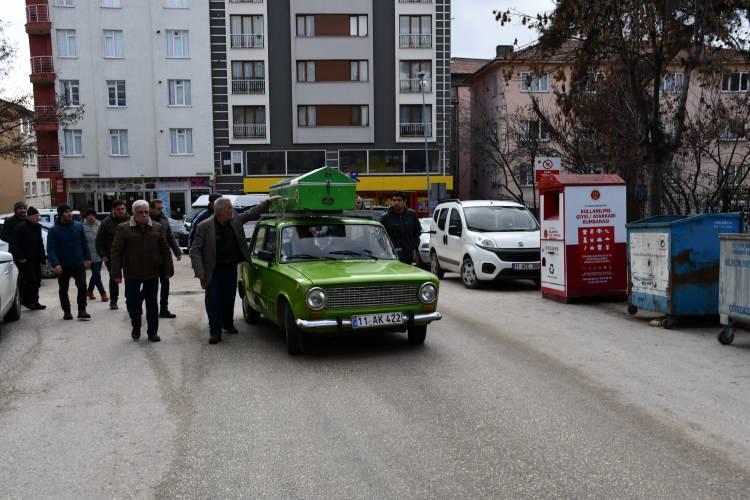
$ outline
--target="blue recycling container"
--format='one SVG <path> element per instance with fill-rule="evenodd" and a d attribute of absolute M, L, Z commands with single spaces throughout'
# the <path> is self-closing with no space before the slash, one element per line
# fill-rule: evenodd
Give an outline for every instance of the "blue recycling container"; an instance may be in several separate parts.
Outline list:
<path fill-rule="evenodd" d="M 666 329 L 672 326 L 676 317 L 695 316 L 717 316 L 719 301 L 719 278 L 720 244 L 719 233 L 738 233 L 742 231 L 742 214 L 704 214 L 693 216 L 658 216 L 627 224 L 628 254 L 628 282 L 629 312 L 634 315 L 639 309 L 667 315 L 662 324 Z"/>

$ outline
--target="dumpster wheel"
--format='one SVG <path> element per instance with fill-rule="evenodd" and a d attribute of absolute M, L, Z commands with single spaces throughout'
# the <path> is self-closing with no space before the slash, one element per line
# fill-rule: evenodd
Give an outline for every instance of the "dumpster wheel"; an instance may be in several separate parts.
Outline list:
<path fill-rule="evenodd" d="M 668 316 L 663 319 L 661 323 L 661 327 L 668 330 L 672 329 L 675 325 L 675 322 L 673 318 Z"/>
<path fill-rule="evenodd" d="M 718 336 L 718 341 L 723 345 L 729 345 L 733 343 L 734 337 L 734 329 L 730 326 L 723 327 Z"/>
<path fill-rule="evenodd" d="M 635 315 L 638 313 L 638 309 L 636 306 L 632 305 L 628 305 L 627 310 L 628 314 L 631 315 Z"/>

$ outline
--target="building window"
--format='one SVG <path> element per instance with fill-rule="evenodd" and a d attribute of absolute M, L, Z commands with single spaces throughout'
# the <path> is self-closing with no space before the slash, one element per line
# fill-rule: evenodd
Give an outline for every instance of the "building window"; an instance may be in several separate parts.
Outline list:
<path fill-rule="evenodd" d="M 369 173 L 403 173 L 404 167 L 404 159 L 403 150 L 374 150 L 369 152 Z"/>
<path fill-rule="evenodd" d="M 82 156 L 82 131 L 79 129 L 66 129 L 64 132 L 64 156 Z"/>
<path fill-rule="evenodd" d="M 543 123 L 538 120 L 526 120 L 522 122 L 522 128 L 523 140 L 532 142 L 539 141 L 544 142 L 549 140 L 549 133 Z"/>
<path fill-rule="evenodd" d="M 316 65 L 315 61 L 297 61 L 297 82 L 316 82 Z"/>
<path fill-rule="evenodd" d="M 366 37 L 368 34 L 368 15 L 355 15 L 349 17 L 350 27 L 350 36 L 355 37 Z"/>
<path fill-rule="evenodd" d="M 168 80 L 169 94 L 169 106 L 191 106 L 191 80 Z"/>
<path fill-rule="evenodd" d="M 80 91 L 79 80 L 60 80 L 62 101 L 66 107 L 76 107 L 80 106 Z"/>
<path fill-rule="evenodd" d="M 104 30 L 104 58 L 123 58 L 124 56 L 123 30 Z"/>
<path fill-rule="evenodd" d="M 128 131 L 123 129 L 110 129 L 111 155 L 114 156 L 128 156 Z"/>
<path fill-rule="evenodd" d="M 101 5 L 102 7 L 109 8 L 121 8 L 121 0 L 102 0 Z"/>
<path fill-rule="evenodd" d="M 351 126 L 369 126 L 369 107 L 365 105 L 359 106 L 351 106 Z"/>
<path fill-rule="evenodd" d="M 261 94 L 265 93 L 265 74 L 264 61 L 236 61 L 232 63 L 232 94 Z"/>
<path fill-rule="evenodd" d="M 367 151 L 363 150 L 339 150 L 339 169 L 344 173 L 367 173 Z"/>
<path fill-rule="evenodd" d="M 76 30 L 66 29 L 58 29 L 56 32 L 57 49 L 59 57 L 68 57 L 73 58 L 77 57 L 77 47 Z"/>
<path fill-rule="evenodd" d="M 298 106 L 298 127 L 317 127 L 317 111 L 316 106 Z"/>
<path fill-rule="evenodd" d="M 548 85 L 549 79 L 548 74 L 536 75 L 530 72 L 520 72 L 520 91 L 524 93 L 544 92 L 548 92 Z"/>
<path fill-rule="evenodd" d="M 684 80 L 684 73 L 671 73 L 663 76 L 661 83 L 661 91 L 664 93 L 681 93 L 683 88 Z"/>
<path fill-rule="evenodd" d="M 261 151 L 257 152 L 247 152 L 246 156 L 247 170 L 247 175 L 286 175 L 286 156 L 284 151 Z"/>
<path fill-rule="evenodd" d="M 584 77 L 582 87 L 584 93 L 589 94 L 596 94 L 602 86 L 605 79 L 605 74 L 601 72 L 589 72 Z M 676 79 L 671 80 L 670 88 L 673 88 L 678 76 L 680 77 L 679 81 L 680 89 L 682 81 L 681 78 L 682 74 L 667 75 L 667 77 L 673 76 Z M 665 91 L 665 84 L 668 80 L 665 78 L 662 82 L 662 90 Z"/>
<path fill-rule="evenodd" d="M 223 151 L 222 154 L 221 175 L 243 175 L 243 151 Z"/>
<path fill-rule="evenodd" d="M 53 5 L 57 7 L 74 7 L 74 0 L 54 0 L 54 4 Z"/>
<path fill-rule="evenodd" d="M 193 155 L 192 130 L 193 129 L 179 128 L 177 129 L 170 129 L 170 154 L 175 155 Z"/>
<path fill-rule="evenodd" d="M 165 8 L 189 8 L 188 1 L 189 0 L 166 0 L 165 4 Z"/>
<path fill-rule="evenodd" d="M 230 17 L 230 24 L 231 32 L 230 39 L 232 48 L 264 48 L 264 25 L 263 16 L 259 15 L 234 15 Z"/>
<path fill-rule="evenodd" d="M 36 195 L 37 197 L 37 185 L 36 181 L 32 181 L 34 182 L 31 182 L 31 195 L 35 197 Z"/>
<path fill-rule="evenodd" d="M 366 105 L 323 105 L 311 106 L 306 105 L 302 106 L 298 106 L 298 127 L 356 127 L 369 125 L 369 107 Z"/>
<path fill-rule="evenodd" d="M 499 79 L 498 75 L 494 75 L 493 80 L 493 89 L 492 96 L 496 98 L 499 94 Z"/>
<path fill-rule="evenodd" d="M 424 111 L 422 105 L 401 105 L 400 110 L 400 135 L 403 137 L 424 137 L 426 134 L 429 138 L 432 134 L 432 105 L 426 105 Z"/>
<path fill-rule="evenodd" d="M 402 15 L 399 19 L 399 40 L 400 48 L 432 48 L 432 16 L 414 16 Z"/>
<path fill-rule="evenodd" d="M 233 175 L 242 175 L 243 171 L 243 151 L 231 151 L 231 171 Z"/>
<path fill-rule="evenodd" d="M 741 120 L 732 119 L 722 120 L 720 127 L 720 140 L 725 141 L 743 141 L 747 139 L 747 133 L 745 125 Z"/>
<path fill-rule="evenodd" d="M 426 171 L 425 154 L 424 149 L 419 149 L 415 150 L 405 150 L 405 173 L 422 173 Z M 433 149 L 428 151 L 428 156 L 430 172 L 439 172 L 439 152 Z"/>
<path fill-rule="evenodd" d="M 107 80 L 108 102 L 108 106 L 113 107 L 124 107 L 127 105 L 126 98 L 126 86 L 124 80 Z"/>
<path fill-rule="evenodd" d="M 315 37 L 315 17 L 310 15 L 298 15 L 296 19 L 297 23 L 297 37 Z"/>
<path fill-rule="evenodd" d="M 419 92 L 430 92 L 432 80 L 432 61 L 421 60 L 419 61 L 400 61 L 400 89 L 402 93 Z M 424 82 L 419 77 L 420 73 L 424 73 Z"/>
<path fill-rule="evenodd" d="M 25 182 L 24 185 L 25 196 L 28 197 L 30 196 L 30 184 L 29 182 Z"/>
<path fill-rule="evenodd" d="M 350 81 L 368 81 L 369 77 L 369 65 L 367 60 L 363 60 L 359 61 L 350 61 Z"/>
<path fill-rule="evenodd" d="M 748 91 L 748 73 L 744 72 L 735 72 L 733 73 L 724 74 L 722 78 L 722 92 L 744 92 Z"/>
<path fill-rule="evenodd" d="M 289 175 L 305 173 L 325 166 L 326 162 L 326 152 L 323 150 L 315 150 L 311 151 L 287 151 L 287 174 Z"/>
<path fill-rule="evenodd" d="M 266 134 L 266 129 L 265 106 L 233 106 L 233 136 L 236 138 L 265 138 Z"/>
<path fill-rule="evenodd" d="M 189 34 L 187 30 L 167 30 L 167 58 L 185 58 L 189 57 Z"/>

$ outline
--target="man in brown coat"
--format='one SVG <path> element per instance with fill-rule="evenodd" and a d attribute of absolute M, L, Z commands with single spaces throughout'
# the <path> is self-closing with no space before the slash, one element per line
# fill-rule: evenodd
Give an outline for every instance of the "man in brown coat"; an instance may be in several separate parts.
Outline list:
<path fill-rule="evenodd" d="M 166 233 L 162 231 L 160 224 L 152 221 L 149 214 L 149 203 L 143 199 L 133 203 L 133 219 L 118 225 L 110 255 L 111 271 L 116 282 L 120 285 L 125 275 L 125 291 L 126 303 L 132 326 L 132 339 L 139 340 L 141 331 L 142 305 L 145 299 L 146 305 L 147 329 L 148 341 L 159 342 L 158 329 L 158 310 L 157 295 L 161 265 L 166 275 L 171 277 L 175 274 L 170 250 L 166 237 Z"/>

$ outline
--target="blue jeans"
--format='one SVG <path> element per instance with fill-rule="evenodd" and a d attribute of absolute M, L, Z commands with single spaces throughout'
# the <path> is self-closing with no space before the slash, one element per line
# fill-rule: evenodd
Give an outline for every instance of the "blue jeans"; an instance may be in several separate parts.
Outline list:
<path fill-rule="evenodd" d="M 237 265 L 221 265 L 216 267 L 213 275 L 205 291 L 205 304 L 209 322 L 210 333 L 211 337 L 220 337 L 223 327 L 233 326 L 233 321 L 235 300 L 237 289 Z"/>
<path fill-rule="evenodd" d="M 148 337 L 158 334 L 158 302 L 157 300 L 159 277 L 148 280 L 141 280 L 125 278 L 125 295 L 127 308 L 131 321 L 132 328 L 141 328 L 141 321 L 143 312 L 142 307 L 144 300 L 146 304 L 147 332 Z"/>
<path fill-rule="evenodd" d="M 95 286 L 101 296 L 105 293 L 105 289 L 102 282 L 101 276 L 102 262 L 92 262 L 90 266 L 91 273 L 91 277 L 89 281 L 88 288 L 89 293 L 93 292 Z"/>

